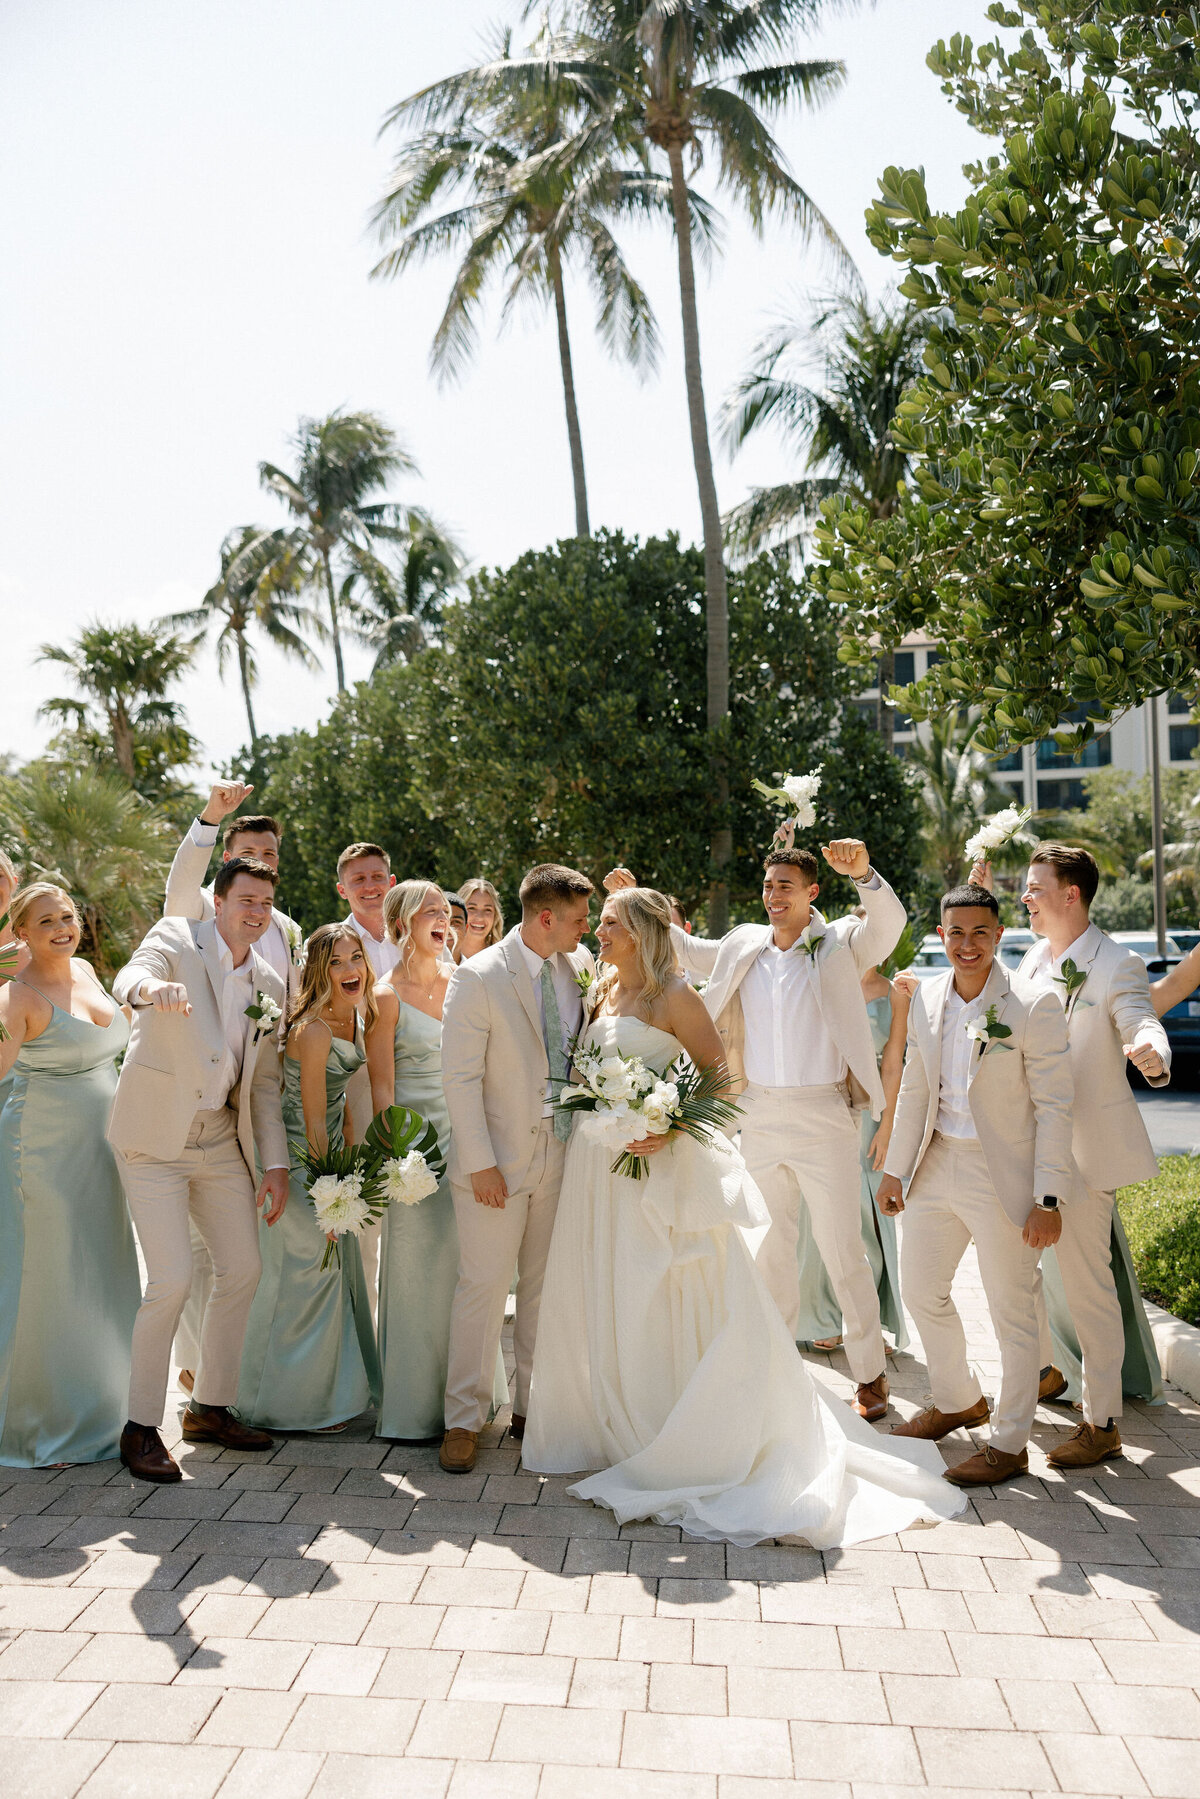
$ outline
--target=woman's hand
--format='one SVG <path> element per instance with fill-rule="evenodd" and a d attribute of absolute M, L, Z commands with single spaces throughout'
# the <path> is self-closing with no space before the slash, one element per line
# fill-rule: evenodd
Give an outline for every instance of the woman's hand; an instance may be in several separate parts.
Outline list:
<path fill-rule="evenodd" d="M 918 976 L 907 969 L 898 972 L 891 980 L 893 1002 L 908 1007 L 920 984 Z"/>
<path fill-rule="evenodd" d="M 657 1154 L 667 1146 L 674 1131 L 663 1134 L 651 1135 L 638 1140 L 629 1142 L 626 1146 L 627 1151 L 632 1155 L 639 1157 L 648 1157 Z"/>
<path fill-rule="evenodd" d="M 892 1131 L 893 1118 L 886 1112 L 880 1122 L 870 1146 L 870 1160 L 872 1171 L 883 1172 Z"/>

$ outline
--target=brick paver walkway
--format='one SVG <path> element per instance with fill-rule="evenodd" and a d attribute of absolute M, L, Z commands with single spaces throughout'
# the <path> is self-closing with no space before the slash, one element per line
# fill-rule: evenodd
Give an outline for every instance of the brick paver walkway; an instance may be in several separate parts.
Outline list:
<path fill-rule="evenodd" d="M 1041 1453 L 1074 1419 L 1053 1407 L 1039 1414 L 1034 1473 L 1017 1484 L 978 1496 L 967 1520 L 836 1554 L 775 1545 L 749 1550 L 683 1542 L 674 1529 L 627 1527 L 566 1497 L 565 1482 L 526 1475 L 501 1424 L 487 1431 L 475 1476 L 443 1476 L 434 1449 L 377 1443 L 366 1425 L 338 1438 L 290 1438 L 269 1460 L 185 1449 L 182 1486 L 148 1490 L 114 1465 L 0 1474 L 0 1794 L 92 1799 L 300 1799 L 346 1794 L 409 1799 L 877 1799 L 914 1792 L 1200 1796 L 1200 1407 L 1171 1392 L 1168 1404 L 1127 1413 L 1127 1459 L 1080 1480 L 1054 1477 Z M 971 1273 L 962 1284 L 977 1359 L 991 1378 L 997 1359 Z M 920 1358 L 903 1356 L 892 1383 L 904 1413 L 924 1399 Z M 817 1377 L 843 1394 L 850 1386 L 838 1359 L 815 1358 Z"/>

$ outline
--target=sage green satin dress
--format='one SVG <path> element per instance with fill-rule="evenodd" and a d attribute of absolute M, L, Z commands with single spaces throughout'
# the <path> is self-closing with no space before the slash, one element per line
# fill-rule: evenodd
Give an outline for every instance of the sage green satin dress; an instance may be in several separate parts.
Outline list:
<path fill-rule="evenodd" d="M 451 1310 L 458 1271 L 458 1237 L 449 1180 L 444 1176 L 436 1191 L 413 1206 L 393 1203 L 385 1210 L 382 1235 L 379 1307 L 379 1350 L 383 1377 L 376 1435 L 418 1441 L 443 1434 Z M 394 1103 L 415 1110 L 435 1128 L 443 1157 L 449 1153 L 450 1123 L 442 1086 L 441 1022 L 400 1000 L 396 1030 Z M 505 1403 L 508 1397 L 502 1358 L 498 1356 L 493 1409 Z"/>
<path fill-rule="evenodd" d="M 103 1028 L 55 1007 L 46 1031 L 20 1049 L 0 1121 L 0 1465 L 22 1467 L 102 1461 L 116 1456 L 127 1412 L 132 1328 L 142 1295 L 134 1239 L 119 1175 L 105 1133 L 117 1080 L 115 1061 L 128 1042 L 129 1026 L 121 1010 Z"/>
<path fill-rule="evenodd" d="M 1124 1334 L 1124 1356 L 1122 1368 L 1122 1389 L 1124 1396 L 1154 1402 L 1163 1397 L 1163 1380 L 1159 1358 L 1144 1306 L 1126 1235 L 1117 1208 L 1114 1204 L 1110 1242 L 1111 1265 L 1121 1309 Z M 1043 1292 L 1053 1348 L 1053 1361 L 1067 1379 L 1067 1390 L 1061 1397 L 1064 1402 L 1076 1402 L 1082 1399 L 1082 1362 L 1079 1341 L 1062 1284 L 1054 1248 L 1044 1250 L 1041 1261 Z"/>
<path fill-rule="evenodd" d="M 881 1214 L 874 1200 L 883 1174 L 872 1169 L 868 1153 L 879 1125 L 865 1109 L 861 1116 L 860 1174 L 860 1201 L 862 1240 L 878 1293 L 882 1326 L 893 1338 L 896 1349 L 903 1349 L 909 1341 L 900 1294 L 898 1249 L 895 1219 Z M 812 1342 L 840 1336 L 843 1328 L 842 1310 L 813 1237 L 807 1207 L 801 1204 L 798 1252 L 800 1291 L 800 1319 L 796 1339 L 807 1348 Z M 891 1001 L 885 997 L 866 1002 L 877 1062 L 881 1059 L 891 1028 Z"/>
<path fill-rule="evenodd" d="M 242 1417 L 264 1428 L 295 1432 L 317 1432 L 359 1416 L 378 1395 L 380 1369 L 359 1245 L 352 1235 L 340 1238 L 341 1266 L 320 1267 L 327 1243 L 309 1200 L 302 1161 L 306 1140 L 298 1061 L 285 1053 L 282 1109 L 291 1159 L 288 1203 L 281 1218 L 271 1227 L 260 1221 L 259 1240 L 263 1271 L 249 1316 L 236 1403 Z M 326 1069 L 326 1128 L 331 1148 L 342 1146 L 345 1088 L 365 1059 L 360 1032 L 353 1044 L 331 1037 Z"/>

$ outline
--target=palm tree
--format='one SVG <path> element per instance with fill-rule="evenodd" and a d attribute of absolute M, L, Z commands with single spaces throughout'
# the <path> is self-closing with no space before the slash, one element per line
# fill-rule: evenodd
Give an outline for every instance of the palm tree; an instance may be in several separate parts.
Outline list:
<path fill-rule="evenodd" d="M 339 409 L 322 419 L 302 418 L 293 442 L 298 456 L 294 474 L 269 463 L 260 464 L 261 483 L 284 500 L 297 522 L 288 536 L 287 557 L 300 587 L 320 590 L 328 609 L 338 692 L 345 691 L 338 584 L 333 566 L 336 555 L 344 578 L 352 573 L 370 593 L 384 600 L 395 593 L 392 573 L 377 553 L 377 547 L 402 536 L 408 509 L 395 503 L 371 499 L 398 473 L 416 473 L 415 462 L 382 419 L 370 412 L 346 412 Z"/>
<path fill-rule="evenodd" d="M 134 624 L 112 625 L 96 622 L 86 625 L 72 645 L 42 645 L 39 658 L 62 664 L 71 672 L 81 697 L 52 697 L 41 706 L 40 713 L 70 726 L 77 738 L 92 739 L 92 747 L 111 756 L 124 779 L 134 788 L 158 784 L 165 769 L 192 761 L 197 744 L 187 729 L 182 706 L 167 694 L 192 661 L 200 639 L 148 630 Z"/>
<path fill-rule="evenodd" d="M 258 739 L 251 693 L 258 679 L 257 661 L 248 635 L 256 626 L 274 646 L 311 669 L 320 665 L 299 631 L 306 629 L 318 634 L 322 628 L 318 616 L 291 596 L 298 575 L 289 532 L 285 529 L 270 531 L 252 524 L 231 530 L 220 547 L 220 576 L 196 607 L 167 616 L 161 623 L 170 628 L 217 627 L 216 647 L 218 671 L 223 677 L 231 651 L 236 655 L 252 749 L 257 751 Z"/>
<path fill-rule="evenodd" d="M 575 260 L 583 266 L 597 300 L 598 329 L 609 350 L 644 372 L 656 364 L 660 342 L 650 302 L 625 263 L 609 221 L 661 210 L 670 204 L 669 186 L 644 167 L 618 167 L 612 136 L 581 115 L 577 92 L 552 77 L 536 85 L 507 83 L 504 71 L 515 67 L 506 33 L 494 61 L 411 96 L 388 112 L 383 130 L 454 115 L 448 128 L 424 131 L 404 147 L 374 218 L 382 239 L 396 244 L 371 272 L 376 277 L 394 277 L 414 263 L 452 248 L 463 252 L 431 352 L 432 365 L 444 379 L 459 374 L 475 347 L 481 295 L 493 276 L 505 280 L 504 317 L 523 296 L 553 302 L 575 499 L 576 536 L 590 535 L 585 470 L 567 319 L 564 271 Z M 557 41 L 547 27 L 530 51 L 534 57 L 553 58 Z M 703 235 L 711 228 L 708 210 L 692 196 L 695 222 Z M 454 203 L 431 218 L 430 209 L 443 198 Z"/>
<path fill-rule="evenodd" d="M 447 595 L 460 578 L 466 562 L 462 550 L 446 530 L 420 509 L 411 508 L 402 549 L 402 559 L 396 593 L 386 600 L 375 594 L 345 595 L 354 612 L 353 634 L 362 642 L 376 651 L 373 673 L 400 660 L 409 661 L 441 633 L 443 610 Z"/>
<path fill-rule="evenodd" d="M 909 746 L 907 759 L 918 774 L 927 817 L 922 834 L 924 870 L 942 882 L 943 891 L 958 885 L 966 878 L 964 845 L 988 814 L 1013 804 L 1012 789 L 997 781 L 991 771 L 992 759 L 972 744 L 978 714 L 962 718 L 953 710 L 929 721 L 928 738 L 920 738 Z"/>

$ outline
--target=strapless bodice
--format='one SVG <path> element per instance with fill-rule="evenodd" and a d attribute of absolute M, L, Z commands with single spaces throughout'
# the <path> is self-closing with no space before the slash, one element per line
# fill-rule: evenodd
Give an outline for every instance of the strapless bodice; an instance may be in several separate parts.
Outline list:
<path fill-rule="evenodd" d="M 685 1053 L 682 1044 L 670 1033 L 634 1017 L 598 1014 L 587 1027 L 583 1039 L 585 1044 L 598 1046 L 604 1053 L 638 1057 L 658 1074 L 662 1073 L 674 1062 Z"/>

